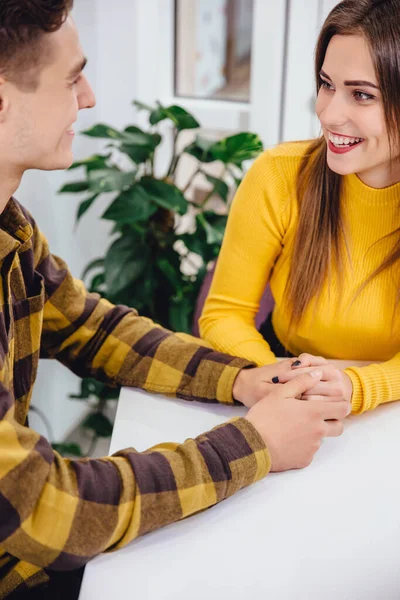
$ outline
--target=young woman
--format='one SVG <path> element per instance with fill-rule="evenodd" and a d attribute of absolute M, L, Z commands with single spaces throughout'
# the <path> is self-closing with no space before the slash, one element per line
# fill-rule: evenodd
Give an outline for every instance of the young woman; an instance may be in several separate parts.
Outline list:
<path fill-rule="evenodd" d="M 359 368 L 351 367 L 339 373 L 328 366 L 323 380 L 312 392 L 313 397 L 343 396 L 352 402 L 353 413 L 371 409 L 382 403 L 400 399 L 400 112 L 400 0 L 344 0 L 332 10 L 324 24 L 317 43 L 316 56 L 317 97 L 316 110 L 322 129 L 321 137 L 312 141 L 283 144 L 264 153 L 250 169 L 234 199 L 216 271 L 200 322 L 201 335 L 219 350 L 251 359 L 260 365 L 273 362 L 287 350 L 296 356 L 304 352 L 329 358 L 383 362 Z M 254 323 L 261 296 L 268 282 L 276 303 L 271 317 L 258 332 Z"/>

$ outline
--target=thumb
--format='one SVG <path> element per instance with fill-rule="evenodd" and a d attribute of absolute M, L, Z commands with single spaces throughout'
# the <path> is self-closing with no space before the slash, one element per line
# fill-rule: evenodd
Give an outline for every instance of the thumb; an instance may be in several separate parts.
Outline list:
<path fill-rule="evenodd" d="M 314 370 L 310 372 L 302 374 L 295 378 L 291 381 L 283 385 L 284 389 L 285 397 L 297 397 L 313 387 L 321 380 L 322 376 L 322 370 Z"/>

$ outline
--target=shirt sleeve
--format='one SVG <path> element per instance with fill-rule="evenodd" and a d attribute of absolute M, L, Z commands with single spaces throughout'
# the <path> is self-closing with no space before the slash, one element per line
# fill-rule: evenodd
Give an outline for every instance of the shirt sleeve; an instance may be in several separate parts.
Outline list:
<path fill-rule="evenodd" d="M 217 350 L 250 359 L 259 365 L 275 362 L 276 359 L 268 344 L 256 329 L 255 320 L 263 293 L 268 282 L 275 262 L 282 251 L 283 240 L 285 233 L 283 200 L 287 195 L 284 182 L 277 169 L 274 158 L 267 152 L 257 159 L 246 175 L 238 190 L 231 207 L 223 242 L 209 294 L 206 300 L 199 323 L 201 337 L 210 342 Z"/>
<path fill-rule="evenodd" d="M 365 411 L 374 409 L 379 405 L 385 403 L 400 400 L 400 352 L 388 361 L 378 364 L 374 364 L 363 367 L 349 367 L 343 371 L 350 377 L 353 386 L 352 405 L 352 412 L 357 414 Z"/>
<path fill-rule="evenodd" d="M 240 369 L 255 365 L 249 361 L 219 353 L 200 340 L 184 334 L 175 334 L 154 324 L 150 319 L 138 316 L 136 311 L 125 306 L 116 306 L 94 294 L 88 293 L 82 282 L 74 278 L 63 261 L 49 252 L 47 241 L 38 229 L 34 226 L 35 269 L 43 276 L 46 298 L 44 309 L 41 342 L 41 357 L 58 359 L 80 377 L 92 377 L 111 386 L 130 386 L 190 400 L 218 402 L 229 404 L 233 403 L 232 391 L 233 383 Z"/>
<path fill-rule="evenodd" d="M 266 475 L 270 467 L 270 458 L 262 439 L 252 425 L 243 418 L 235 419 L 183 444 L 165 443 L 140 453 L 131 448 L 122 451 L 109 458 L 72 460 L 64 459 L 54 452 L 47 441 L 29 428 L 19 425 L 14 418 L 14 401 L 7 389 L 0 383 L 0 549 L 30 564 L 55 570 L 73 570 L 85 564 L 99 553 L 120 548 L 138 536 L 167 524 L 172 523 L 213 505 Z"/>

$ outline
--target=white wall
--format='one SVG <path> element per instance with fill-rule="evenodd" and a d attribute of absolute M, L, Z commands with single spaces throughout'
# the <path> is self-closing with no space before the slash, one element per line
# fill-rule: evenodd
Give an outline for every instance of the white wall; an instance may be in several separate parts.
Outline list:
<path fill-rule="evenodd" d="M 133 49 L 135 0 L 79 0 L 75 0 L 73 15 L 79 29 L 84 50 L 88 58 L 87 75 L 97 96 L 97 106 L 92 110 L 81 111 L 75 131 L 80 131 L 98 122 L 108 122 L 117 127 L 133 122 L 134 111 L 130 103 L 135 95 L 135 62 Z M 93 258 L 103 254 L 107 244 L 108 224 L 98 218 L 107 202 L 95 204 L 75 229 L 75 215 L 79 201 L 77 195 L 57 195 L 57 191 L 66 180 L 79 178 L 78 171 L 48 173 L 32 171 L 26 174 L 16 196 L 31 212 L 49 241 L 52 252 L 66 260 L 75 276 L 80 276 L 86 263 Z M 84 403 L 68 400 L 67 395 L 78 390 L 78 378 L 55 361 L 41 361 L 32 403 L 45 412 L 52 425 L 55 439 L 61 440 L 80 419 L 85 408 Z M 76 159 L 85 157 L 99 149 L 99 143 L 92 139 L 77 135 L 74 142 Z M 31 417 L 31 426 L 46 434 L 39 418 L 34 413 Z"/>

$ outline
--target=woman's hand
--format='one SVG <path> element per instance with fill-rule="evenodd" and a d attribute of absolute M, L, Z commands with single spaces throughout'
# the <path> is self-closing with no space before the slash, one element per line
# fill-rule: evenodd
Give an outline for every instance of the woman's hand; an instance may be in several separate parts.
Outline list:
<path fill-rule="evenodd" d="M 273 364 L 257 368 L 243 369 L 240 371 L 234 383 L 233 390 L 233 395 L 234 399 L 239 401 L 249 408 L 273 391 L 274 393 L 274 384 L 290 380 L 304 372 L 314 371 L 316 367 L 324 366 L 328 364 L 324 358 L 315 356 L 308 354 L 303 354 L 302 357 L 286 359 Z M 299 368 L 301 372 L 297 372 Z"/>
<path fill-rule="evenodd" d="M 318 359 L 320 360 L 319 366 L 322 372 L 322 378 L 314 387 L 302 395 L 302 399 L 307 400 L 317 400 L 344 401 L 351 403 L 353 390 L 351 381 L 347 374 L 334 366 L 329 364 L 327 360 L 321 357 L 314 357 L 308 354 L 301 354 L 298 359 L 303 363 Z M 293 365 L 279 376 L 280 383 L 284 383 L 290 381 L 297 376 L 303 373 L 309 372 L 311 369 L 302 365 Z"/>

